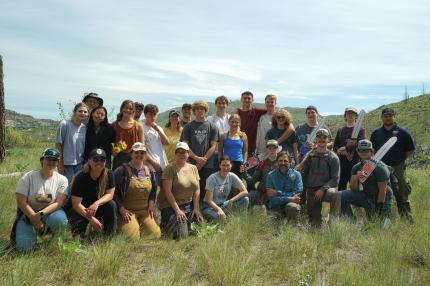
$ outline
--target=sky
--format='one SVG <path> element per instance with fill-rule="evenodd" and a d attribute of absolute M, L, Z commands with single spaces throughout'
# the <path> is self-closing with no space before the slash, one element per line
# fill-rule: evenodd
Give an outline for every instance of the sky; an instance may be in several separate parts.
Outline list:
<path fill-rule="evenodd" d="M 311 104 L 316 105 L 322 114 L 338 114 L 351 105 L 368 110 L 403 99 L 406 86 L 410 96 L 421 95 L 423 88 L 430 90 L 430 36 L 430 6 L 426 0 L 397 1 L 393 0 L 327 1 L 315 0 L 229 1 L 219 0 L 97 1 L 51 1 L 47 0 L 33 1 L 1 0 L 0 5 L 0 53 L 3 57 L 6 108 L 40 118 L 60 119 L 57 102 L 61 102 L 66 111 L 72 111 L 74 103 L 81 101 L 85 92 L 96 91 L 104 100 L 109 111 L 118 112 L 121 102 L 126 99 L 155 104 L 163 111 L 199 99 L 210 101 L 223 94 L 232 100 L 240 99 L 240 94 L 246 90 L 252 91 L 256 102 L 263 102 L 266 94 L 277 94 L 279 106 L 304 107 Z"/>

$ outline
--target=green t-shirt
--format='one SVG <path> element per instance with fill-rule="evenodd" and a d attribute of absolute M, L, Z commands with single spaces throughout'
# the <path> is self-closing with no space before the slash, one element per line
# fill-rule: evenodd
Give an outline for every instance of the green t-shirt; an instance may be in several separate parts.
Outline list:
<path fill-rule="evenodd" d="M 390 173 L 388 167 L 381 161 L 380 161 L 375 168 L 371 174 L 364 183 L 363 186 L 363 191 L 367 194 L 371 196 L 376 196 L 379 192 L 378 186 L 378 182 L 386 182 L 389 184 Z M 361 167 L 365 164 L 362 162 L 360 162 L 353 166 L 353 167 L 351 171 L 351 175 L 356 175 L 358 171 L 359 171 L 363 168 Z"/>

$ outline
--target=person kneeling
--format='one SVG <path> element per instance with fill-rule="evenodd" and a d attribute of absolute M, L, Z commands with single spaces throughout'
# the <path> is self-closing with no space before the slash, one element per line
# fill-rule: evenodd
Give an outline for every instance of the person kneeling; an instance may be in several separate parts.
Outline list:
<path fill-rule="evenodd" d="M 235 174 L 231 172 L 232 164 L 230 158 L 227 156 L 223 156 L 219 163 L 219 171 L 209 176 L 206 183 L 206 194 L 204 199 L 202 211 L 203 217 L 209 221 L 214 222 L 225 219 L 227 215 L 235 211 L 246 211 L 249 204 L 248 192 L 245 186 L 239 177 Z M 237 194 L 228 199 L 234 188 L 240 190 Z"/>
<path fill-rule="evenodd" d="M 277 165 L 279 166 L 268 174 L 266 185 L 266 193 L 268 197 L 268 201 L 266 203 L 268 210 L 276 212 L 286 216 L 288 220 L 296 222 L 298 214 L 301 209 L 300 203 L 303 190 L 302 178 L 300 172 L 290 167 L 291 163 L 288 152 L 282 150 L 277 157 Z"/>
<path fill-rule="evenodd" d="M 66 177 L 55 171 L 58 165 L 60 157 L 59 151 L 50 147 L 44 151 L 40 159 L 41 169 L 28 172 L 19 180 L 16 192 L 16 199 L 18 207 L 16 220 L 12 229 L 11 238 L 18 251 L 28 251 L 32 250 L 36 247 L 37 235 L 42 234 L 48 229 L 53 232 L 56 233 L 66 228 L 68 222 L 65 212 L 61 209 L 66 199 L 68 182 Z"/>
<path fill-rule="evenodd" d="M 111 170 L 105 168 L 106 154 L 103 149 L 95 149 L 90 152 L 88 161 L 84 166 L 83 170 L 76 174 L 73 180 L 72 185 L 71 197 L 72 201 L 72 208 L 69 217 L 71 223 L 71 227 L 73 235 L 79 235 L 84 238 L 88 222 L 94 231 L 98 232 L 102 231 L 107 235 L 114 235 L 117 229 L 117 208 L 113 198 L 115 187 L 114 178 Z"/>
<path fill-rule="evenodd" d="M 353 217 L 353 213 L 351 209 L 351 204 L 364 208 L 368 217 L 375 215 L 386 217 L 390 216 L 391 212 L 391 206 L 393 194 L 390 184 L 390 172 L 387 166 L 380 160 L 373 171 L 362 185 L 362 191 L 360 191 L 360 184 L 359 180 L 360 176 L 364 175 L 363 171 L 361 170 L 365 162 L 372 159 L 374 152 L 371 141 L 367 140 L 360 140 L 358 143 L 357 151 L 361 160 L 362 161 L 353 166 L 351 173 L 350 190 L 341 191 L 341 214 Z"/>
<path fill-rule="evenodd" d="M 121 217 L 119 221 L 119 228 L 122 233 L 133 240 L 139 239 L 142 233 L 150 234 L 158 238 L 162 235 L 159 227 L 155 220 L 156 215 L 155 200 L 156 202 L 157 185 L 154 173 L 149 170 L 148 166 L 145 165 L 146 159 L 146 148 L 144 144 L 140 142 L 135 142 L 131 149 L 131 161 L 117 168 L 114 172 L 116 186 L 114 199 L 118 207 L 118 211 Z"/>

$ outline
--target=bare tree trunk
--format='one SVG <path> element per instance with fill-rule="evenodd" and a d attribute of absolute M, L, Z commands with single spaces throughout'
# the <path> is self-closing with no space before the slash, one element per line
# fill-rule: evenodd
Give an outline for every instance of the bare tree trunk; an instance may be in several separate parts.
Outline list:
<path fill-rule="evenodd" d="M 5 126 L 5 109 L 4 92 L 4 88 L 3 77 L 4 79 L 3 72 L 3 62 L 1 54 L 0 57 L 0 163 L 2 163 L 5 157 Z"/>

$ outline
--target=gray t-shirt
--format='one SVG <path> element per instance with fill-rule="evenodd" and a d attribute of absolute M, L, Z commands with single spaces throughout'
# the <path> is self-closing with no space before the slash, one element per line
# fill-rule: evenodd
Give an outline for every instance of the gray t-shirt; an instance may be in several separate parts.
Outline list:
<path fill-rule="evenodd" d="M 73 123 L 72 120 L 63 120 L 60 124 L 57 130 L 56 139 L 56 143 L 62 144 L 63 154 L 63 158 L 64 165 L 77 165 L 83 162 L 84 158 L 86 129 L 87 129 L 86 125 L 82 123 L 78 126 Z"/>
<path fill-rule="evenodd" d="M 213 192 L 213 201 L 218 205 L 219 205 L 226 201 L 230 193 L 232 188 L 238 188 L 242 185 L 242 181 L 235 173 L 229 172 L 226 177 L 222 177 L 218 172 L 211 174 L 208 178 L 206 182 L 206 192 Z M 204 201 L 207 202 L 206 197 L 205 197 Z"/>
<path fill-rule="evenodd" d="M 198 156 L 203 157 L 210 148 L 211 144 L 211 141 L 219 141 L 219 133 L 217 127 L 212 123 L 208 121 L 202 122 L 192 121 L 185 125 L 180 140 L 187 142 L 192 152 Z M 208 158 L 207 162 L 204 168 L 213 168 L 213 160 L 214 156 L 210 157 L 212 158 Z M 190 158 L 190 163 L 195 164 L 196 162 Z"/>
<path fill-rule="evenodd" d="M 298 144 L 298 148 L 301 155 L 305 155 L 308 151 L 305 144 L 308 138 L 308 137 L 315 127 L 310 127 L 307 123 L 303 123 L 303 124 L 298 125 L 295 130 Z M 330 135 L 331 141 L 333 138 L 330 130 L 324 123 L 323 128 L 327 129 Z"/>
<path fill-rule="evenodd" d="M 57 172 L 54 172 L 52 177 L 46 180 L 42 178 L 40 171 L 30 171 L 20 178 L 16 191 L 18 193 L 23 195 L 27 197 L 27 203 L 31 206 L 33 210 L 38 211 L 55 202 L 57 197 L 61 194 L 67 195 L 67 191 L 68 181 L 66 177 L 62 175 Z"/>

